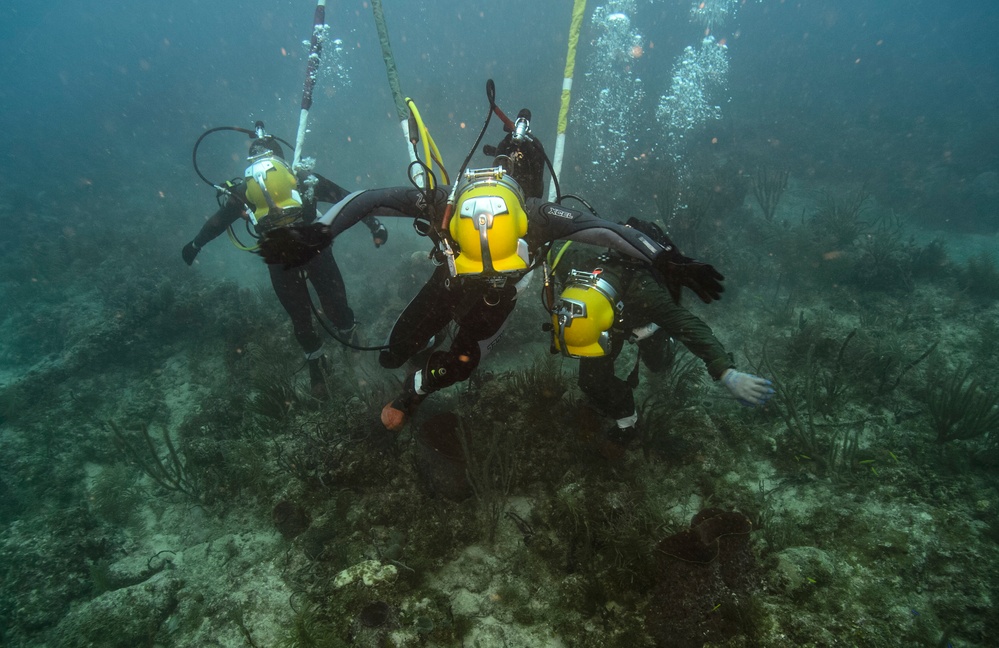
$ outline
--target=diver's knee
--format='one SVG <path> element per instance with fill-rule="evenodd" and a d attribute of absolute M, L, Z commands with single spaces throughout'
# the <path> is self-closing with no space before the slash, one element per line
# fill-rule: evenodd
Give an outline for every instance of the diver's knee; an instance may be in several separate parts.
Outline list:
<path fill-rule="evenodd" d="M 401 356 L 401 355 L 394 353 L 389 350 L 384 350 L 379 353 L 378 360 L 381 367 L 389 369 L 396 369 L 402 366 L 406 362 L 407 358 Z"/>

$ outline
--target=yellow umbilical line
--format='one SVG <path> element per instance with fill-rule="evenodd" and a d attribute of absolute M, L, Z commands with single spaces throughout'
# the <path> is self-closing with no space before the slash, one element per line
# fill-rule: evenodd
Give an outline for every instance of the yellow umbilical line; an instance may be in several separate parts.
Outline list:
<path fill-rule="evenodd" d="M 567 130 L 567 120 L 576 53 L 581 25 L 585 14 L 586 0 L 575 0 L 570 27 L 568 43 L 568 47 L 561 99 L 561 104 L 558 122 L 557 133 L 562 134 Z"/>
<path fill-rule="evenodd" d="M 554 259 L 554 260 L 549 263 L 551 269 L 553 272 L 564 254 L 568 249 L 572 242 L 568 240 L 559 250 Z M 551 251 L 549 251 L 549 260 L 551 256 Z"/>
<path fill-rule="evenodd" d="M 554 156 L 552 160 L 552 168 L 556 177 L 560 173 L 564 150 L 567 125 L 576 53 L 582 22 L 585 14 L 586 0 L 575 0 L 573 8 L 568 41 L 568 46 L 561 97 L 561 103 L 558 120 L 556 142 Z M 549 187 L 549 200 L 557 200 L 554 180 Z"/>
<path fill-rule="evenodd" d="M 445 184 L 450 184 L 449 176 L 443 164 L 439 150 L 423 121 L 419 111 L 412 99 L 407 97 L 405 101 L 413 116 L 417 124 L 420 141 L 422 144 L 427 167 L 433 170 L 431 166 L 435 165 L 439 171 L 442 179 Z M 427 189 L 433 189 L 433 172 L 428 179 L 428 184 Z"/>
<path fill-rule="evenodd" d="M 427 130 L 426 134 L 431 146 L 433 159 L 440 171 L 442 179 L 445 184 L 449 184 L 450 180 L 449 175 L 442 161 L 440 153 L 433 139 Z"/>
<path fill-rule="evenodd" d="M 246 246 L 239 241 L 233 230 L 231 225 L 227 227 L 227 233 L 232 244 L 237 248 L 243 251 L 253 252 L 260 248 L 258 242 L 251 246 Z"/>

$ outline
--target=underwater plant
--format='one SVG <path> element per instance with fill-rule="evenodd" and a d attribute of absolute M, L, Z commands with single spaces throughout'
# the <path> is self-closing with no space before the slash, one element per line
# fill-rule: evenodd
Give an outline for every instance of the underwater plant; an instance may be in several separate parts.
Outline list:
<path fill-rule="evenodd" d="M 134 468 L 122 462 L 117 462 L 104 468 L 94 479 L 89 492 L 89 501 L 91 508 L 96 515 L 107 522 L 118 525 L 128 524 L 135 516 L 142 494 L 135 484 L 137 473 Z"/>
<path fill-rule="evenodd" d="M 966 266 L 958 271 L 957 276 L 959 287 L 974 299 L 983 302 L 990 302 L 999 299 L 999 270 L 994 259 L 985 252 L 968 259 Z"/>
<path fill-rule="evenodd" d="M 288 430 L 288 435 L 280 441 L 276 440 L 273 445 L 276 463 L 283 471 L 299 480 L 311 489 L 333 490 L 336 470 L 342 465 L 344 456 L 347 451 L 346 440 L 332 416 L 328 420 L 303 420 L 299 425 Z"/>
<path fill-rule="evenodd" d="M 324 623 L 320 616 L 320 611 L 317 605 L 308 605 L 299 610 L 296 610 L 291 622 L 277 644 L 279 648 L 345 648 L 348 644 L 336 636 L 334 628 Z"/>
<path fill-rule="evenodd" d="M 666 369 L 656 375 L 656 388 L 641 404 L 641 419 L 644 423 L 641 428 L 643 446 L 647 451 L 660 449 L 664 441 L 662 437 L 675 421 L 678 413 L 690 407 L 699 391 L 701 386 L 703 367 L 698 358 L 684 349 L 678 354 L 676 346 L 670 344 L 669 351 L 674 356 L 665 362 Z"/>
<path fill-rule="evenodd" d="M 188 469 L 187 464 L 181 457 L 173 443 L 168 430 L 164 428 L 162 433 L 163 443 L 167 450 L 166 454 L 162 456 L 146 425 L 142 425 L 136 433 L 131 435 L 124 432 L 113 421 L 109 421 L 108 426 L 112 433 L 117 447 L 121 453 L 133 462 L 158 485 L 165 490 L 183 494 L 195 500 L 201 500 L 201 489 L 199 481 Z"/>
<path fill-rule="evenodd" d="M 987 363 L 992 362 L 999 358 L 999 322 L 993 319 L 986 319 L 981 324 L 978 330 L 978 336 L 974 343 L 974 353 L 976 358 Z"/>
<path fill-rule="evenodd" d="M 305 399 L 301 396 L 289 379 L 278 376 L 272 378 L 257 385 L 256 393 L 249 400 L 249 409 L 259 415 L 277 422 L 284 422 L 292 411 L 296 410 L 303 404 Z"/>
<path fill-rule="evenodd" d="M 972 368 L 958 367 L 945 377 L 939 387 L 926 391 L 927 402 L 931 425 L 937 436 L 936 441 L 941 444 L 956 440 L 965 440 L 977 438 L 999 426 L 999 390 L 985 388 L 974 374 Z"/>
<path fill-rule="evenodd" d="M 796 447 L 795 459 L 813 462 L 819 472 L 826 475 L 844 474 L 852 470 L 859 450 L 859 440 L 866 424 L 866 419 L 849 421 L 831 420 L 823 414 L 823 395 L 827 403 L 842 395 L 842 384 L 838 378 L 843 353 L 853 334 L 847 336 L 840 349 L 836 363 L 831 373 L 824 373 L 814 359 L 815 346 L 809 349 L 804 366 L 802 382 L 796 383 L 783 379 L 774 368 L 764 347 L 763 366 L 767 374 L 771 376 L 776 391 L 772 404 L 783 419 Z"/>
<path fill-rule="evenodd" d="M 822 238 L 827 240 L 838 249 L 852 246 L 857 239 L 868 228 L 868 223 L 861 218 L 870 195 L 864 187 L 855 192 L 839 197 L 829 192 L 823 193 L 817 210 L 813 215 L 809 223 L 818 231 Z"/>
<path fill-rule="evenodd" d="M 421 424 L 415 435 L 415 466 L 422 483 L 432 495 L 456 502 L 463 501 L 472 495 L 472 488 L 467 477 L 468 467 L 466 462 L 467 444 L 471 442 L 467 437 L 468 433 L 458 416 L 452 412 L 443 412 L 431 416 Z M 462 442 L 461 435 L 465 435 L 466 439 Z"/>
<path fill-rule="evenodd" d="M 924 246 L 920 247 L 913 252 L 912 265 L 913 274 L 915 278 L 933 281 L 953 276 L 954 270 L 946 248 L 946 243 L 939 238 L 935 238 Z"/>
<path fill-rule="evenodd" d="M 789 175 L 789 171 L 775 171 L 761 166 L 752 178 L 751 182 L 753 193 L 764 215 L 765 219 L 769 222 L 773 221 L 777 206 L 787 186 Z"/>
<path fill-rule="evenodd" d="M 472 434 L 466 433 L 462 420 L 458 435 L 465 460 L 467 481 L 479 506 L 479 511 L 488 542 L 492 544 L 496 538 L 496 532 L 505 509 L 514 479 L 521 465 L 520 455 L 523 433 L 513 428 L 487 421 L 479 423 Z"/>
<path fill-rule="evenodd" d="M 527 410 L 528 417 L 533 420 L 551 413 L 553 407 L 569 389 L 570 379 L 562 370 L 562 365 L 559 356 L 546 353 L 542 356 L 537 357 L 529 368 L 510 374 L 510 392 Z"/>
<path fill-rule="evenodd" d="M 907 242 L 903 241 L 900 219 L 893 214 L 888 217 L 879 220 L 876 226 L 862 237 L 859 244 L 860 255 L 853 270 L 853 281 L 864 289 L 885 292 L 911 292 L 914 288 L 914 264 L 919 250 L 911 240 Z"/>
<path fill-rule="evenodd" d="M 843 367 L 849 367 L 854 378 L 860 378 L 872 387 L 854 391 L 856 395 L 871 397 L 875 400 L 883 399 L 897 390 L 908 375 L 934 354 L 941 340 L 933 339 L 916 355 L 912 342 L 898 334 L 915 330 L 919 318 L 910 308 L 901 312 L 881 309 L 877 303 L 873 303 L 859 315 L 860 325 L 858 340 L 844 360 Z M 920 340 L 931 338 L 930 334 L 920 336 Z"/>

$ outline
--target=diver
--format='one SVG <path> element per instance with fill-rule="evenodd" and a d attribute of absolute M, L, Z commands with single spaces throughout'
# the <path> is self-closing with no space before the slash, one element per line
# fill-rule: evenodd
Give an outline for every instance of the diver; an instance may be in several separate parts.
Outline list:
<path fill-rule="evenodd" d="M 288 226 L 309 224 L 317 220 L 317 202 L 335 203 L 348 195 L 348 191 L 321 175 L 311 172 L 292 172 L 277 137 L 267 134 L 262 122 L 257 122 L 254 131 L 222 127 L 252 134 L 247 166 L 243 179 L 227 183 L 219 195 L 220 207 L 206 222 L 194 239 L 183 247 L 182 258 L 190 267 L 204 246 L 224 232 L 239 219 L 251 221 L 258 235 Z M 343 279 L 330 249 L 326 249 L 300 267 L 290 269 L 269 265 L 270 280 L 275 293 L 291 319 L 296 340 L 302 349 L 309 369 L 312 396 L 321 399 L 327 396 L 325 377 L 329 369 L 322 342 L 314 326 L 312 302 L 307 282 L 315 289 L 323 313 L 337 330 L 339 339 L 357 341 L 357 324 L 349 304 Z M 363 220 L 370 230 L 376 247 L 387 243 L 388 231 L 376 218 L 370 217 Z"/>
<path fill-rule="evenodd" d="M 402 187 L 368 190 L 353 195 L 334 206 L 312 226 L 284 228 L 263 234 L 260 252 L 269 264 L 297 265 L 326 249 L 336 237 L 361 220 L 376 215 L 411 217 L 417 230 L 430 238 L 434 246 L 430 256 L 438 266 L 428 281 L 396 320 L 379 360 L 382 367 L 397 368 L 436 343 L 435 336 L 453 322 L 458 326 L 448 349 L 432 351 L 424 365 L 406 376 L 402 392 L 382 409 L 381 420 L 386 429 L 399 430 L 429 394 L 467 379 L 501 332 L 532 272 L 545 258 L 546 251 L 554 240 L 569 239 L 612 249 L 651 266 L 659 279 L 668 283 L 672 292 L 686 285 L 706 302 L 721 298 L 723 276 L 711 266 L 684 256 L 673 246 L 664 247 L 641 232 L 559 204 L 526 197 L 522 188 L 504 155 L 493 168 L 468 169 L 469 154 L 454 186 Z M 518 167 L 525 175 L 543 167 L 534 160 L 526 160 Z M 491 82 L 487 85 L 491 113 L 499 112 L 494 103 Z M 526 154 L 543 154 L 543 148 L 523 147 Z M 479 140 L 490 122 L 487 118 Z"/>
<path fill-rule="evenodd" d="M 530 127 L 531 113 L 529 109 L 524 108 L 519 111 L 516 121 L 497 146 L 487 145 L 483 147 L 483 154 L 504 164 L 518 182 L 527 198 L 542 198 L 544 189 L 543 178 L 547 156 L 541 143 L 533 134 Z"/>
<path fill-rule="evenodd" d="M 600 251 L 567 243 L 556 255 L 552 270 L 563 286 L 559 299 L 550 308 L 553 318 L 553 351 L 580 359 L 578 385 L 598 411 L 616 421 L 605 436 L 612 445 L 608 453 L 617 457 L 639 434 L 638 417 L 632 390 L 637 386 L 639 361 L 654 373 L 668 369 L 675 355 L 675 345 L 678 341 L 702 361 L 712 379 L 721 382 L 741 404 L 752 407 L 763 406 L 774 393 L 770 380 L 736 370 L 733 359 L 708 325 L 680 304 L 680 295 L 663 289 L 648 266 L 614 250 Z M 615 374 L 615 362 L 626 342 L 638 344 L 638 358 L 630 375 L 625 380 Z M 631 217 L 625 224 L 664 246 L 670 246 L 669 239 L 655 223 Z"/>

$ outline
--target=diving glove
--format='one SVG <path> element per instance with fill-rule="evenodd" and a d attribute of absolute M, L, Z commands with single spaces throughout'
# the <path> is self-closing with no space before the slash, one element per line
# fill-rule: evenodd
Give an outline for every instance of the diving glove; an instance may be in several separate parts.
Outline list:
<path fill-rule="evenodd" d="M 269 264 L 282 264 L 286 269 L 304 265 L 332 243 L 332 235 L 328 227 L 321 224 L 313 224 L 282 227 L 264 233 L 260 238 L 258 254 Z"/>
<path fill-rule="evenodd" d="M 754 375 L 742 372 L 729 368 L 721 375 L 721 381 L 735 398 L 744 406 L 753 407 L 764 405 L 775 393 L 771 381 Z"/>
<path fill-rule="evenodd" d="M 187 243 L 182 250 L 182 257 L 185 263 L 189 266 L 193 264 L 201 248 L 196 245 L 194 241 Z"/>
<path fill-rule="evenodd" d="M 421 403 L 426 398 L 426 394 L 421 394 L 416 381 L 420 379 L 422 373 L 416 372 L 407 378 L 402 393 L 383 407 L 380 417 L 383 425 L 388 431 L 399 431 L 414 414 Z"/>
<path fill-rule="evenodd" d="M 376 248 L 377 248 L 386 243 L 388 238 L 388 229 L 381 223 L 377 221 L 377 227 L 371 230 L 374 244 Z"/>
<path fill-rule="evenodd" d="M 679 303 L 681 289 L 685 286 L 690 289 L 705 303 L 720 299 L 721 294 L 724 290 L 722 283 L 724 276 L 716 270 L 713 266 L 682 255 L 674 248 L 667 248 L 654 259 L 653 266 L 662 276 L 665 284 L 675 302 Z"/>

